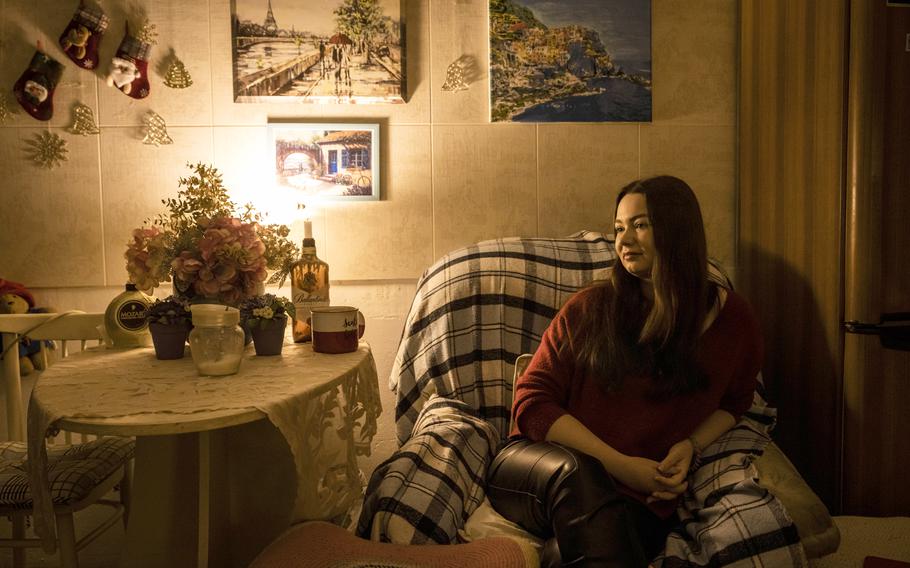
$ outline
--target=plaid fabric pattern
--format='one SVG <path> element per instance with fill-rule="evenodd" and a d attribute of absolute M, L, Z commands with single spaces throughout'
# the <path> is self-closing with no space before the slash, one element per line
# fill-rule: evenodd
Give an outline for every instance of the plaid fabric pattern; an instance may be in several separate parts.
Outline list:
<path fill-rule="evenodd" d="M 408 315 L 391 373 L 390 388 L 396 392 L 396 435 L 401 446 L 410 436 L 419 413 L 428 396 L 433 393 L 465 402 L 493 425 L 503 438 L 507 435 L 511 405 L 511 379 L 516 356 L 536 350 L 546 326 L 570 296 L 593 281 L 605 277 L 615 258 L 612 242 L 602 233 L 582 231 L 564 239 L 510 238 L 485 241 L 455 251 L 443 257 L 428 269 L 418 282 L 416 294 Z"/>
<path fill-rule="evenodd" d="M 48 451 L 48 476 L 53 505 L 64 506 L 76 503 L 84 498 L 97 486 L 133 457 L 136 443 L 130 438 L 106 437 L 82 444 L 67 446 L 49 446 Z M 27 445 L 22 442 L 0 442 L 0 511 L 33 509 L 32 493 L 27 474 Z"/>
<path fill-rule="evenodd" d="M 117 52 L 117 56 L 131 58 L 133 61 L 137 60 L 148 61 L 152 45 L 132 36 L 125 36 L 121 42 Z"/>
<path fill-rule="evenodd" d="M 770 431 L 776 422 L 776 409 L 767 406 L 761 394 L 757 391 L 752 406 L 736 426 L 705 448 L 697 468 L 689 473 L 689 487 L 677 510 L 683 528 L 668 535 L 664 552 L 652 564 L 657 568 L 704 566 L 809 566 L 795 525 L 779 500 L 760 486 L 753 460 L 761 456 L 770 441 Z"/>
<path fill-rule="evenodd" d="M 76 21 L 94 33 L 105 31 L 109 24 L 109 19 L 99 7 L 91 5 L 85 5 L 78 9 L 74 17 Z"/>
<path fill-rule="evenodd" d="M 483 501 L 487 467 L 500 446 L 498 433 L 463 402 L 433 395 L 423 408 L 415 424 L 413 434 L 395 454 L 376 468 L 370 480 L 357 528 L 358 535 L 378 541 L 400 544 L 455 543 L 459 529 Z"/>
<path fill-rule="evenodd" d="M 419 280 L 390 377 L 390 386 L 396 393 L 396 431 L 401 449 L 373 473 L 358 530 L 364 536 L 402 533 L 402 542 L 452 542 L 452 524 L 463 527 L 463 517 L 474 510 L 478 496 L 453 477 L 452 471 L 486 471 L 489 461 L 479 464 L 464 457 L 480 455 L 470 450 L 466 437 L 450 434 L 437 422 L 417 429 L 434 394 L 462 401 L 473 412 L 450 413 L 449 420 L 464 420 L 477 432 L 478 417 L 491 423 L 500 439 L 507 435 L 511 404 L 511 382 L 516 356 L 535 351 L 549 322 L 569 296 L 592 281 L 606 277 L 615 260 L 611 237 L 585 230 L 565 239 L 502 239 L 486 241 L 453 252 L 437 261 Z M 665 552 L 655 560 L 655 566 L 806 566 L 806 560 L 795 526 L 779 501 L 760 486 L 752 460 L 763 453 L 777 414 L 757 393 L 753 406 L 736 427 L 704 449 L 700 463 L 690 474 L 690 487 L 678 510 L 684 529 L 669 536 Z M 711 273 L 714 280 L 728 284 L 719 268 Z M 443 425 L 459 432 L 469 426 Z"/>

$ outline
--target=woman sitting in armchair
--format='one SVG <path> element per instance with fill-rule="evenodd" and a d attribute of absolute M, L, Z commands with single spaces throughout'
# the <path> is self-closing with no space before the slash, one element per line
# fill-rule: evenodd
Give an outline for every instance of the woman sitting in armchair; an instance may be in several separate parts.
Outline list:
<path fill-rule="evenodd" d="M 705 233 L 699 205 L 691 188 L 679 178 L 663 176 L 633 182 L 619 192 L 615 213 L 616 250 L 621 262 L 610 278 L 574 294 L 550 324 L 528 368 L 515 385 L 511 442 L 499 452 L 489 469 L 487 494 L 496 510 L 540 537 L 552 537 L 541 564 L 584 566 L 646 566 L 662 549 L 666 536 L 679 521 L 675 513 L 677 502 L 687 487 L 687 472 L 698 462 L 700 450 L 728 431 L 751 405 L 762 360 L 762 344 L 758 323 L 744 298 L 709 281 Z"/>

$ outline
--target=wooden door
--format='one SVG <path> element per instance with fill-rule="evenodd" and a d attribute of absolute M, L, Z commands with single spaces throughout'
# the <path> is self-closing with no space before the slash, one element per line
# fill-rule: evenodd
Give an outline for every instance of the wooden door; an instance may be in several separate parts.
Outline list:
<path fill-rule="evenodd" d="M 839 506 L 843 298 L 842 275 L 845 82 L 848 0 L 742 0 L 740 30 L 739 150 L 739 213 L 737 285 L 749 300 L 762 324 L 766 355 L 763 370 L 769 401 L 778 408 L 778 425 L 772 435 L 799 471 L 834 513 Z"/>
<path fill-rule="evenodd" d="M 874 325 L 886 314 L 910 313 L 910 160 L 906 158 L 910 143 L 910 112 L 908 108 L 910 88 L 910 8 L 888 8 L 883 2 L 852 2 L 850 20 L 851 33 L 847 133 L 847 162 L 848 172 L 845 262 L 845 319 Z M 844 343 L 843 513 L 850 514 L 885 515 L 910 515 L 910 486 L 905 482 L 910 463 L 910 351 L 883 348 L 877 335 L 846 333 Z"/>

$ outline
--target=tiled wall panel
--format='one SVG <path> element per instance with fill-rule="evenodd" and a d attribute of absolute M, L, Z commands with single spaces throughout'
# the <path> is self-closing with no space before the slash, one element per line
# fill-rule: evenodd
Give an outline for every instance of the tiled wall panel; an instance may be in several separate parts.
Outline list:
<path fill-rule="evenodd" d="M 615 193 L 627 182 L 644 175 L 671 173 L 690 181 L 703 204 L 711 254 L 734 269 L 735 195 L 735 58 L 737 3 L 726 0 L 652 0 L 653 123 L 489 124 L 487 0 L 405 0 L 407 54 L 407 104 L 397 105 L 325 105 L 233 102 L 230 42 L 230 0 L 143 2 L 159 36 L 150 61 L 151 96 L 137 102 L 103 83 L 108 64 L 122 37 L 127 11 L 134 4 L 103 2 L 112 22 L 101 44 L 101 68 L 93 72 L 75 68 L 56 43 L 77 6 L 76 0 L 0 0 L 0 82 L 9 101 L 11 86 L 27 66 L 37 40 L 68 67 L 54 96 L 55 114 L 49 125 L 67 141 L 67 161 L 53 171 L 36 168 L 23 154 L 24 141 L 47 127 L 21 111 L 0 124 L 0 193 L 5 204 L 0 210 L 0 277 L 21 281 L 36 290 L 40 301 L 58 308 L 102 309 L 127 279 L 122 254 L 131 229 L 161 210 L 160 199 L 175 195 L 178 177 L 187 175 L 186 163 L 200 161 L 216 165 L 236 202 L 252 201 L 274 221 L 290 223 L 294 240 L 303 237 L 302 215 L 291 196 L 280 194 L 270 181 L 266 126 L 270 119 L 295 119 L 305 122 L 378 122 L 381 127 L 382 201 L 327 205 L 310 212 L 321 256 L 330 263 L 335 286 L 332 301 L 364 306 L 383 386 L 386 382 L 415 279 L 437 256 L 480 239 L 521 235 L 563 236 L 582 228 L 609 231 Z M 67 132 L 75 102 L 90 105 L 101 128 L 100 136 L 80 137 Z M 143 144 L 143 118 L 150 109 L 164 118 L 174 145 L 158 147 Z M 184 63 L 195 83 L 186 90 L 169 89 L 162 83 L 171 48 Z M 470 89 L 458 92 L 442 91 L 447 67 L 458 58 L 468 63 Z M 367 471 L 391 451 L 393 437 L 385 440 L 366 466 Z M 385 393 L 384 430 L 391 426 L 392 395 Z"/>

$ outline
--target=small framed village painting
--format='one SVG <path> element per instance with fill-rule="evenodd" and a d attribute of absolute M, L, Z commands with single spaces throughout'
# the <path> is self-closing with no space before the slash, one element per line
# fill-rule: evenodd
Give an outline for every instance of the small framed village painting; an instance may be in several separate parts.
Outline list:
<path fill-rule="evenodd" d="M 489 0 L 491 121 L 544 122 L 647 122 L 651 120 L 651 0 Z"/>
<path fill-rule="evenodd" d="M 379 151 L 379 124 L 309 123 L 270 123 L 268 127 L 271 153 L 274 159 L 276 184 L 282 189 L 292 191 L 298 202 L 310 202 L 322 200 L 337 201 L 380 200 Z"/>
<path fill-rule="evenodd" d="M 359 104 L 405 102 L 402 93 L 406 92 L 403 0 L 232 0 L 232 49 L 234 102 L 289 102 Z"/>

